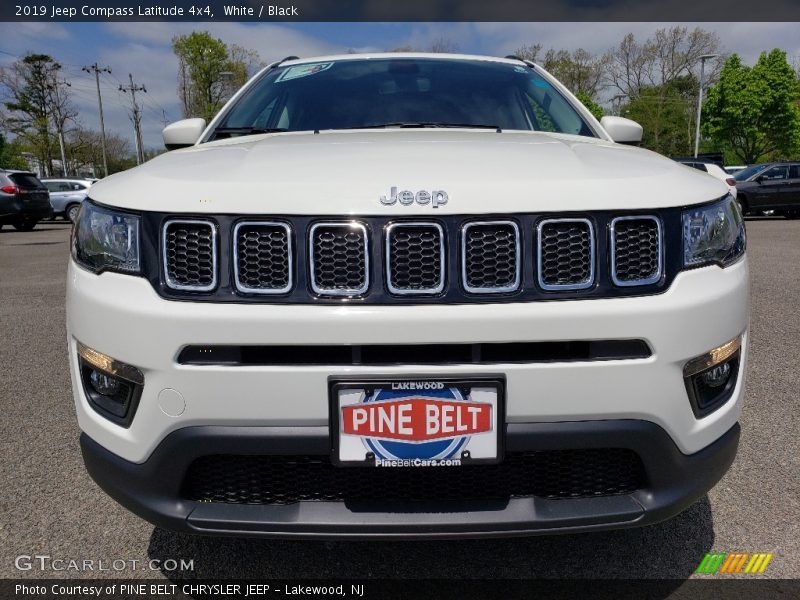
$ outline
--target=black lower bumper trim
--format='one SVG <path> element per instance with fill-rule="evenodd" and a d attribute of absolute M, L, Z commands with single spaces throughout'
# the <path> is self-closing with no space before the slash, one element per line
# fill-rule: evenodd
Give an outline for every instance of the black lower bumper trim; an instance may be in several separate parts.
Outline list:
<path fill-rule="evenodd" d="M 302 502 L 285 505 L 250 505 L 195 502 L 182 497 L 181 485 L 189 465 L 197 458 L 211 454 L 289 455 L 328 454 L 329 440 L 327 427 L 189 427 L 178 430 L 166 437 L 146 462 L 138 464 L 121 459 L 84 434 L 80 437 L 83 456 L 90 475 L 110 495 L 127 508 L 160 527 L 192 533 L 246 536 L 326 538 L 402 538 L 500 536 L 597 530 L 645 525 L 673 517 L 701 497 L 723 476 L 735 458 L 740 429 L 738 424 L 709 446 L 692 455 L 683 455 L 661 426 L 636 419 L 507 425 L 506 451 L 519 451 L 617 447 L 633 449 L 643 461 L 648 483 L 646 487 L 626 495 L 576 499 L 514 498 L 501 502 L 453 501 L 398 506 L 378 503 Z"/>

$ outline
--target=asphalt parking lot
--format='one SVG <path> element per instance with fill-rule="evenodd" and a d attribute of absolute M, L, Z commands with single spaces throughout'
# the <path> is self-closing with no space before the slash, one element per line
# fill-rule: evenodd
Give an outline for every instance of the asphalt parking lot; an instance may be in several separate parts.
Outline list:
<path fill-rule="evenodd" d="M 518 539 L 420 542 L 341 542 L 263 541 L 192 537 L 159 530 L 123 509 L 98 489 L 86 474 L 81 461 L 66 358 L 64 298 L 69 229 L 66 224 L 44 224 L 27 234 L 4 228 L 0 233 L 0 438 L 4 467 L 0 473 L 0 578 L 69 576 L 318 578 L 323 577 L 472 578 L 604 577 L 688 579 L 707 551 L 775 553 L 764 577 L 800 579 L 800 302 L 800 221 L 769 218 L 747 220 L 752 281 L 751 349 L 740 451 L 732 469 L 708 495 L 672 521 L 645 528 L 614 532 Z M 107 560 L 194 559 L 194 571 L 181 573 L 141 570 L 99 573 L 19 571 L 15 567 L 15 556 L 41 554 L 59 558 Z"/>

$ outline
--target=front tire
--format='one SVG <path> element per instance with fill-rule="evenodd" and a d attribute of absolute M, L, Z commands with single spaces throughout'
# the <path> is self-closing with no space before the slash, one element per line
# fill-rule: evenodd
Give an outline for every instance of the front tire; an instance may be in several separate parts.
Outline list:
<path fill-rule="evenodd" d="M 24 220 L 13 224 L 13 227 L 18 231 L 27 232 L 32 231 L 35 227 L 39 221 L 33 220 Z"/>
<path fill-rule="evenodd" d="M 71 221 L 69 222 L 75 223 L 80 209 L 80 204 L 72 204 L 67 207 L 65 211 L 65 216 L 66 220 Z"/>

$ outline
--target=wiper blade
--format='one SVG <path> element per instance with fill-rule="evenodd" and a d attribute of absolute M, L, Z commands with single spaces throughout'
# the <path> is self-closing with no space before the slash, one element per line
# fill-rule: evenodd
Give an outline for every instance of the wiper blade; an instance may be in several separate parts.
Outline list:
<path fill-rule="evenodd" d="M 396 122 L 380 124 L 363 126 L 354 128 L 355 129 L 399 128 L 450 128 L 473 129 L 491 129 L 501 133 L 502 129 L 497 125 L 462 123 L 436 122 Z"/>
<path fill-rule="evenodd" d="M 426 126 L 444 128 L 452 128 L 475 129 L 492 129 L 498 132 L 502 131 L 501 127 L 494 125 L 483 124 L 463 123 L 432 123 L 430 124 L 426 124 Z"/>
<path fill-rule="evenodd" d="M 267 128 L 245 127 L 222 127 L 214 129 L 214 134 L 215 138 L 219 134 L 228 134 L 251 135 L 269 133 L 289 132 L 289 129 L 285 128 Z"/>

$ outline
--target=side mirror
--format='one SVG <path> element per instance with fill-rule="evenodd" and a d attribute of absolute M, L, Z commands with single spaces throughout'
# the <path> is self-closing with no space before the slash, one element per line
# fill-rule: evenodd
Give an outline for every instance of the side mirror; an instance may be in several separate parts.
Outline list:
<path fill-rule="evenodd" d="M 758 184 L 762 184 L 764 180 L 765 179 L 763 174 L 761 174 L 756 177 L 754 181 L 758 183 Z"/>
<path fill-rule="evenodd" d="M 167 150 L 173 150 L 194 145 L 200 137 L 206 126 L 206 121 L 201 118 L 185 119 L 172 123 L 163 129 L 162 133 L 165 146 Z"/>
<path fill-rule="evenodd" d="M 600 122 L 601 126 L 605 129 L 614 142 L 624 144 L 637 145 L 641 143 L 643 134 L 643 129 L 641 125 L 634 121 L 622 117 L 612 116 L 603 116 Z"/>

